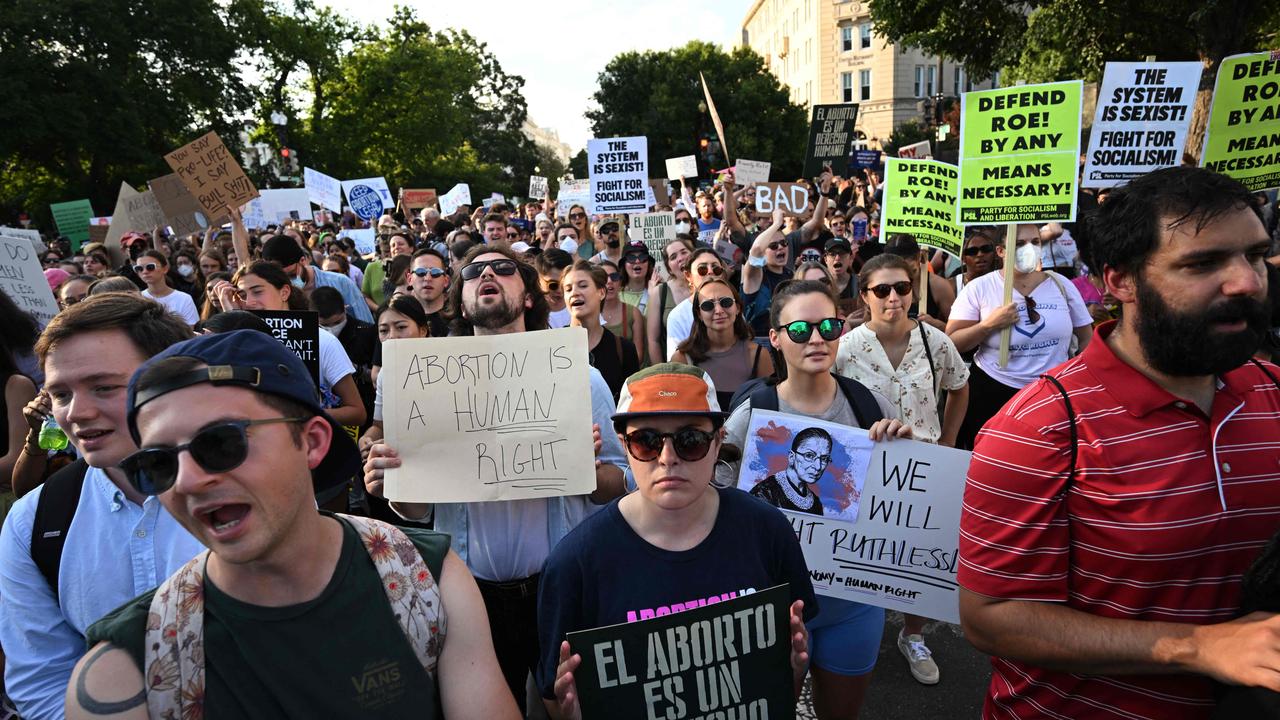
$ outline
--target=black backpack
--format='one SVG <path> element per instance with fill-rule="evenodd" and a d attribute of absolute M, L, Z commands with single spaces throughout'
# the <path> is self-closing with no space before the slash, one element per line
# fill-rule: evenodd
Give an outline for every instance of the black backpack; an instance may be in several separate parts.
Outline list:
<path fill-rule="evenodd" d="M 58 580 L 62 550 L 79 501 L 88 467 L 87 462 L 81 458 L 54 473 L 43 484 L 38 499 L 33 522 L 31 541 L 31 558 L 44 577 L 56 601 L 58 596 Z"/>
<path fill-rule="evenodd" d="M 859 427 L 865 429 L 884 417 L 879 405 L 871 391 L 860 383 L 852 379 L 833 374 L 851 407 Z M 754 378 L 740 386 L 730 401 L 729 413 L 749 398 L 753 409 L 779 411 L 779 404 L 777 386 L 778 380 L 771 378 Z"/>

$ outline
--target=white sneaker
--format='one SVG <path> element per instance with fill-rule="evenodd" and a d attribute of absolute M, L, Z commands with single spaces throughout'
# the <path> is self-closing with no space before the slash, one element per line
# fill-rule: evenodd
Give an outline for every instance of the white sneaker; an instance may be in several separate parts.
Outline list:
<path fill-rule="evenodd" d="M 921 635 L 915 634 L 908 636 L 903 636 L 900 630 L 897 640 L 898 647 L 900 651 L 908 661 L 911 673 L 916 680 L 922 684 L 929 685 L 938 684 L 940 677 L 939 668 L 932 659 L 930 651 Z"/>

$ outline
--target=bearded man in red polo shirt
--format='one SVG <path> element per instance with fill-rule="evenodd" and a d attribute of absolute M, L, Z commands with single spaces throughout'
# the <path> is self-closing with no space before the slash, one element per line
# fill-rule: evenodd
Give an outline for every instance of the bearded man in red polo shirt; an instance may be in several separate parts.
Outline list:
<path fill-rule="evenodd" d="M 1251 360 L 1270 328 L 1264 263 L 1269 240 L 1246 189 L 1234 180 L 1206 170 L 1181 166 L 1152 173 L 1112 192 L 1091 223 L 1093 261 L 1102 269 L 1106 288 L 1124 307 L 1119 321 L 1102 325 L 1085 351 L 1018 393 L 984 428 L 977 440 L 964 496 L 959 569 L 961 619 L 970 642 L 994 658 L 983 718 L 1206 718 L 1213 710 L 1213 680 L 1280 691 L 1280 617 L 1258 612 L 1238 619 L 1242 576 L 1280 524 L 1280 369 Z"/>

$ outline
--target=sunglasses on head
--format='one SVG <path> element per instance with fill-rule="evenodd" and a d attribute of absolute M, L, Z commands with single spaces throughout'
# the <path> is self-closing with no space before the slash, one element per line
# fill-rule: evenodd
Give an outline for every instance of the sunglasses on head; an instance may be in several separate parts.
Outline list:
<path fill-rule="evenodd" d="M 838 339 L 843 331 L 843 322 L 838 318 L 831 317 L 814 322 L 800 320 L 776 327 L 777 331 L 785 331 L 788 337 L 795 343 L 807 343 L 816 329 L 823 340 L 830 341 Z"/>
<path fill-rule="evenodd" d="M 985 245 L 973 246 L 963 249 L 963 255 L 969 257 L 990 253 L 994 251 L 994 246 L 990 244 Z"/>
<path fill-rule="evenodd" d="M 429 276 L 433 278 L 438 278 L 446 274 L 445 270 L 438 268 L 413 268 L 412 273 L 418 277 L 424 277 Z"/>
<path fill-rule="evenodd" d="M 913 292 L 913 284 L 905 280 L 890 284 L 882 284 L 866 288 L 871 292 L 878 298 L 882 299 L 887 298 L 890 292 L 894 292 L 901 297 L 907 296 Z"/>
<path fill-rule="evenodd" d="M 144 271 L 153 271 L 157 269 L 158 265 L 155 263 L 148 263 L 144 264 L 133 265 L 133 269 L 135 273 L 140 273 Z"/>
<path fill-rule="evenodd" d="M 723 268 L 717 264 L 704 264 L 696 267 L 697 274 L 704 277 L 710 274 L 716 276 L 721 276 L 724 272 Z"/>
<path fill-rule="evenodd" d="M 196 434 L 188 443 L 172 447 L 145 448 L 130 455 L 119 463 L 130 484 L 141 493 L 148 495 L 159 495 L 170 489 L 174 484 L 179 467 L 179 454 L 184 450 L 189 451 L 193 460 L 207 472 L 216 473 L 228 472 L 241 465 L 249 453 L 247 427 L 266 424 L 304 422 L 308 417 L 281 417 L 267 419 L 230 421 L 205 428 Z"/>
<path fill-rule="evenodd" d="M 623 436 L 630 456 L 639 461 L 649 462 L 658 458 L 665 446 L 666 439 L 670 438 L 676 454 L 680 459 L 691 462 L 701 460 L 708 454 L 714 437 L 712 433 L 692 428 L 684 428 L 672 433 L 661 433 L 653 429 L 641 428 Z"/>
<path fill-rule="evenodd" d="M 510 276 L 516 274 L 518 267 L 517 261 L 507 259 L 498 259 L 494 260 L 473 262 L 463 267 L 460 272 L 460 277 L 464 282 L 476 279 L 489 267 L 497 276 Z"/>
<path fill-rule="evenodd" d="M 728 309 L 734 306 L 735 302 L 733 298 L 727 296 L 716 299 L 709 299 L 702 301 L 699 305 L 700 310 L 704 312 L 712 312 L 718 303 L 719 308 Z"/>

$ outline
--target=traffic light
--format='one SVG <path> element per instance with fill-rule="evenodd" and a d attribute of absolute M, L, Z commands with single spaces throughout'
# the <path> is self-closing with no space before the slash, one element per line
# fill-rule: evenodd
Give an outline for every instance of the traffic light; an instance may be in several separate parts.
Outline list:
<path fill-rule="evenodd" d="M 282 160 L 282 164 L 290 173 L 296 173 L 298 169 L 298 162 L 297 151 L 287 147 L 282 147 L 280 153 Z"/>

